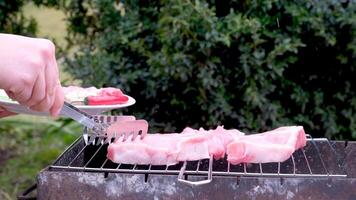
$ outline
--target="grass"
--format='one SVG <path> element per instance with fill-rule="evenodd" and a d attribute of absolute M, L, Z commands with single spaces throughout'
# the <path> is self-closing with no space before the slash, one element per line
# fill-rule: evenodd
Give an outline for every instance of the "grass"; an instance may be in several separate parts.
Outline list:
<path fill-rule="evenodd" d="M 19 115 L 17 116 L 0 119 L 0 156 L 0 162 L 1 166 L 0 171 L 0 199 L 10 199 L 15 198 L 17 193 L 34 183 L 36 175 L 40 170 L 49 164 L 67 147 L 81 134 L 81 126 L 67 119 L 53 120 L 43 117 Z"/>
<path fill-rule="evenodd" d="M 30 3 L 25 6 L 24 7 L 24 13 L 26 17 L 32 17 L 37 21 L 38 25 L 38 31 L 37 36 L 40 37 L 51 38 L 49 39 L 55 40 L 56 44 L 62 47 L 64 47 L 66 43 L 65 38 L 66 30 L 65 17 L 64 13 L 60 11 L 53 8 L 41 7 L 37 7 Z"/>
<path fill-rule="evenodd" d="M 17 194 L 35 182 L 36 174 L 42 169 L 49 164 L 75 140 L 81 133 L 81 128 L 78 124 L 67 119 L 54 120 L 49 118 L 43 117 L 24 115 L 18 115 L 16 116 L 0 119 L 0 200 L 4 199 L 6 200 L 15 199 Z M 53 40 L 57 46 L 65 47 L 65 41 L 66 28 L 64 20 L 64 14 L 58 10 L 42 7 L 38 8 L 31 4 L 24 6 L 25 16 L 31 16 L 37 20 L 38 24 L 38 36 L 48 38 Z M 61 70 L 61 80 L 67 82 L 67 84 L 73 84 L 78 83 L 70 75 Z"/>

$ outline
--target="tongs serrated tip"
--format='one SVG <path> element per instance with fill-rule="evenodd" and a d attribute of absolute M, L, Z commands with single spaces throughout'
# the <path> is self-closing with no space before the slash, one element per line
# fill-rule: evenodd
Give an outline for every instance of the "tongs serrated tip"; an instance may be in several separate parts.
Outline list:
<path fill-rule="evenodd" d="M 132 141 L 136 139 L 138 135 L 140 135 L 140 139 L 144 138 L 148 131 L 148 125 L 147 121 L 142 119 L 138 120 L 133 116 L 96 116 L 92 116 L 80 110 L 68 102 L 64 102 L 64 105 L 61 111 L 64 114 L 85 126 L 83 134 L 83 138 L 86 145 L 91 144 L 97 145 L 107 143 L 111 143 L 113 138 L 116 141 L 122 138 L 122 141 L 126 141 L 130 137 Z M 107 121 L 103 119 L 111 119 Z"/>
<path fill-rule="evenodd" d="M 117 141 L 121 139 L 122 141 L 126 141 L 131 138 L 131 141 L 135 140 L 139 135 L 140 139 L 142 139 L 147 135 L 148 129 L 148 123 L 146 120 L 140 119 L 139 120 L 125 121 L 119 121 L 112 124 L 108 127 L 106 137 L 109 144 L 114 137 L 114 141 Z"/>
<path fill-rule="evenodd" d="M 106 127 L 106 132 L 98 131 L 94 131 L 90 129 L 86 128 L 84 131 L 83 136 L 85 144 L 91 144 L 96 145 L 105 144 L 109 144 L 118 140 L 123 141 L 134 140 L 138 137 L 143 140 L 148 131 L 148 121 L 140 119 L 138 120 L 132 116 L 105 116 L 105 120 L 106 119 L 112 123 L 103 123 Z M 111 121 L 115 119 L 118 121 Z"/>

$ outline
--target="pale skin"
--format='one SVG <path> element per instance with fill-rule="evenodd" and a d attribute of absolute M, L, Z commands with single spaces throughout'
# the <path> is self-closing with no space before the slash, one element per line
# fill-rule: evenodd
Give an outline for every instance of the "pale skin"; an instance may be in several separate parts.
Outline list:
<path fill-rule="evenodd" d="M 54 117 L 58 116 L 64 101 L 64 97 L 59 78 L 59 72 L 55 55 L 55 45 L 50 41 L 46 39 L 32 38 L 22 36 L 0 33 L 0 88 L 6 91 L 9 97 L 32 110 L 43 112 L 47 111 Z M 0 107 L 0 118 L 12 115 L 14 114 Z"/>

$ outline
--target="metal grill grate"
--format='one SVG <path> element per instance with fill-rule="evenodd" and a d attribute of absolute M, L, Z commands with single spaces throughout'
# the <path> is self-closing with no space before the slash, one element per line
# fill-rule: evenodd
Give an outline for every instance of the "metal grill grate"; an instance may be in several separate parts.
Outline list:
<path fill-rule="evenodd" d="M 195 161 L 182 162 L 176 165 L 169 166 L 136 165 L 120 164 L 114 163 L 106 158 L 107 148 L 108 144 L 98 145 L 86 145 L 83 139 L 81 137 L 75 142 L 49 167 L 53 169 L 75 171 L 116 173 L 153 174 L 173 174 L 178 175 L 178 180 L 184 182 L 195 185 L 210 182 L 213 176 L 244 176 L 267 177 L 346 177 L 346 172 L 338 161 L 336 155 L 332 146 L 327 139 L 308 139 L 307 146 L 297 151 L 286 161 L 282 163 L 268 163 L 231 165 L 224 159 L 213 161 L 212 158 L 203 160 Z M 207 180 L 195 182 L 186 181 L 187 175 L 204 175 L 208 177 Z"/>
<path fill-rule="evenodd" d="M 346 172 L 338 160 L 335 149 L 328 139 L 322 138 L 314 139 L 308 135 L 307 145 L 303 148 L 298 150 L 286 161 L 282 163 L 268 163 L 231 165 L 224 159 L 214 161 L 212 158 L 203 160 L 195 161 L 182 162 L 176 165 L 169 166 L 136 165 L 118 164 L 114 163 L 106 158 L 108 144 L 101 144 L 99 139 L 89 138 L 91 142 L 87 145 L 82 137 L 78 138 L 50 167 L 53 169 L 79 171 L 95 172 L 118 173 L 156 174 L 174 174 L 178 175 L 178 180 L 190 184 L 196 185 L 210 182 L 213 176 L 235 176 L 280 177 L 346 177 Z M 207 180 L 192 182 L 186 180 L 188 175 L 207 175 Z M 99 116 L 98 119 L 107 123 L 113 122 L 116 118 L 108 116 Z"/>

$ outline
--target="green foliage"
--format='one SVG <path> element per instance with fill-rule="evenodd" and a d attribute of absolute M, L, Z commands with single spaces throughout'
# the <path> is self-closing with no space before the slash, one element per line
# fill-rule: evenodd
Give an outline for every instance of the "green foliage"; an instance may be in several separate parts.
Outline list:
<path fill-rule="evenodd" d="M 34 36 L 36 32 L 37 28 L 37 24 L 33 18 L 26 18 L 23 14 L 22 8 L 25 2 L 27 2 L 28 1 L 20 0 L 0 0 L 0 32 L 8 33 L 21 34 L 29 36 Z"/>
<path fill-rule="evenodd" d="M 261 131 L 282 125 L 299 124 L 305 126 L 307 132 L 315 136 L 325 136 L 337 138 L 356 138 L 356 107 L 355 84 L 352 80 L 356 75 L 355 71 L 356 41 L 355 32 L 356 4 L 352 1 L 269 1 L 265 0 L 251 1 L 216 1 L 186 0 L 136 1 L 93 0 L 89 1 L 72 1 L 62 6 L 68 15 L 69 31 L 68 43 L 75 45 L 77 50 L 72 57 L 67 58 L 68 70 L 88 85 L 120 87 L 138 100 L 136 105 L 126 110 L 149 120 L 155 130 L 179 131 L 186 126 L 197 126 L 212 127 L 220 124 L 245 130 Z"/>
<path fill-rule="evenodd" d="M 138 100 L 137 104 L 126 111 L 149 120 L 156 131 L 179 131 L 186 126 L 203 126 L 207 128 L 220 124 L 245 130 L 263 131 L 280 125 L 297 124 L 305 126 L 307 132 L 315 136 L 325 136 L 342 139 L 356 138 L 356 109 L 355 84 L 352 80 L 355 75 L 356 40 L 355 33 L 355 20 L 356 6 L 354 1 L 336 1 L 332 0 L 318 1 L 275 1 L 260 0 L 248 1 L 184 0 L 180 1 L 164 0 L 159 1 L 117 0 L 32 0 L 37 5 L 45 5 L 62 9 L 67 15 L 69 47 L 74 47 L 74 55 L 69 53 L 66 62 L 68 71 L 88 85 L 120 87 Z M 29 19 L 24 19 L 20 11 L 24 1 L 0 1 L 0 31 L 29 34 L 35 32 L 35 23 Z"/>
<path fill-rule="evenodd" d="M 16 116 L 0 120 L 0 128 L 0 199 L 13 199 L 18 193 L 23 191 L 31 185 L 35 183 L 35 179 L 37 172 L 49 164 L 74 141 L 75 138 L 79 137 L 81 128 L 77 123 L 72 123 L 71 120 L 65 119 L 55 121 L 37 117 L 33 118 L 26 116 Z"/>

